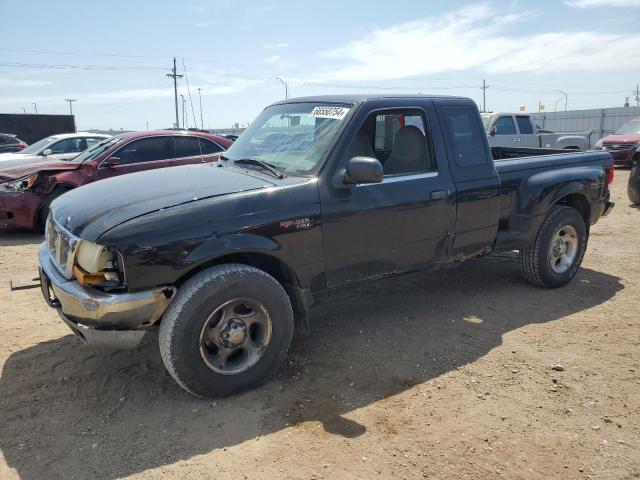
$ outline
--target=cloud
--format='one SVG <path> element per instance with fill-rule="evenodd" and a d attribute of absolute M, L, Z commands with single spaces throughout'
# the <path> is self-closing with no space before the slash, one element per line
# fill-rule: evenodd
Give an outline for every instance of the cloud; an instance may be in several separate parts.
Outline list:
<path fill-rule="evenodd" d="M 569 6 L 575 8 L 602 7 L 640 7 L 640 0 L 566 0 L 564 3 Z"/>
<path fill-rule="evenodd" d="M 282 43 L 268 44 L 264 45 L 264 48 L 269 49 L 273 49 L 286 48 L 290 47 L 290 44 L 285 42 L 280 42 Z"/>
<path fill-rule="evenodd" d="M 280 59 L 281 57 L 278 55 L 274 55 L 269 57 L 268 57 L 263 60 L 264 63 L 271 64 L 277 63 Z"/>
<path fill-rule="evenodd" d="M 14 87 L 12 88 L 21 87 L 28 87 L 43 86 L 53 84 L 49 81 L 33 80 L 21 79 L 17 79 L 5 77 L 0 77 L 0 87 Z"/>
<path fill-rule="evenodd" d="M 0 97 L 0 105 L 20 105 L 35 102 L 39 105 L 60 105 L 64 102 L 63 98 L 76 98 L 80 104 L 87 105 L 133 104 L 161 98 L 169 98 L 174 96 L 174 88 L 147 88 L 145 89 L 124 89 L 105 92 L 83 93 L 67 93 L 43 96 L 35 96 Z M 260 82 L 256 80 L 247 79 L 227 78 L 223 75 L 209 74 L 192 75 L 209 80 L 199 83 L 190 83 L 191 96 L 198 95 L 197 89 L 201 88 L 202 95 L 215 95 L 236 93 Z M 177 93 L 187 97 L 188 93 L 186 86 L 180 86 Z"/>
<path fill-rule="evenodd" d="M 478 4 L 455 10 L 439 16 L 425 18 L 373 31 L 341 47 L 323 53 L 322 57 L 330 59 L 335 63 L 331 68 L 326 68 L 316 74 L 316 81 L 336 80 L 359 81 L 386 80 L 467 70 L 473 70 L 496 74 L 543 72 L 632 70 L 640 67 L 640 56 L 630 55 L 640 43 L 640 34 L 619 34 L 594 31 L 562 31 L 532 34 L 522 34 L 521 24 L 537 15 L 533 12 L 503 13 L 504 9 L 485 4 Z M 610 62 L 616 58 L 626 58 L 625 62 Z"/>
<path fill-rule="evenodd" d="M 196 27 L 199 28 L 206 28 L 214 25 L 220 22 L 216 21 L 203 21 L 205 22 L 200 22 L 195 24 Z"/>

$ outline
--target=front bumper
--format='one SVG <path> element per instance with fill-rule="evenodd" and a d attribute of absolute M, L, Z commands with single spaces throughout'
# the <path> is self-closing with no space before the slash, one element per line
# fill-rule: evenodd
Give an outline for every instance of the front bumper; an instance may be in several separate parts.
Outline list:
<path fill-rule="evenodd" d="M 51 262 L 46 243 L 42 243 L 39 250 L 40 276 L 43 294 L 48 304 L 56 309 L 65 323 L 81 338 L 88 344 L 96 346 L 109 346 L 123 348 L 134 348 L 144 336 L 145 329 L 157 322 L 175 294 L 175 288 L 170 286 L 137 292 L 109 293 L 90 287 L 82 286 L 74 280 L 69 280 L 62 276 Z"/>
<path fill-rule="evenodd" d="M 605 148 L 611 155 L 613 159 L 614 165 L 619 166 L 631 166 L 634 161 L 634 157 L 636 153 L 636 148 L 635 144 L 632 148 L 621 150 L 609 150 Z"/>

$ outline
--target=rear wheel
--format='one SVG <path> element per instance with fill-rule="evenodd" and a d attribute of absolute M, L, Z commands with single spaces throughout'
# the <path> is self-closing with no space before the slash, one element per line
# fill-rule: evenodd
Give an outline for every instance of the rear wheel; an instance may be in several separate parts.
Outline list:
<path fill-rule="evenodd" d="M 186 282 L 179 290 L 162 319 L 159 338 L 161 355 L 166 368 L 179 385 L 192 394 L 203 397 L 224 396 L 252 388 L 266 381 L 275 371 L 285 357 L 291 341 L 293 330 L 293 313 L 289 298 L 282 286 L 272 277 L 263 271 L 250 266 L 239 264 L 226 264 L 213 267 L 197 274 Z"/>
<path fill-rule="evenodd" d="M 630 175 L 628 182 L 628 186 L 627 190 L 629 199 L 632 204 L 640 204 L 640 161 L 635 162 L 631 170 Z"/>
<path fill-rule="evenodd" d="M 532 284 L 548 288 L 555 288 L 567 284 L 575 275 L 579 269 L 586 250 L 588 237 L 587 229 L 583 218 L 575 209 L 563 206 L 555 206 L 548 214 L 533 242 L 520 253 L 522 271 L 524 278 Z"/>

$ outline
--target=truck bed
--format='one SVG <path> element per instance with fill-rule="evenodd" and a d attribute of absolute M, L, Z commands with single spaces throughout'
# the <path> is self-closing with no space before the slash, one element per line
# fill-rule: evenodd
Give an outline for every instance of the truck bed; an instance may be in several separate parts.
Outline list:
<path fill-rule="evenodd" d="M 533 231 L 536 231 L 544 217 L 545 208 L 535 213 L 531 207 L 532 202 L 539 201 L 552 204 L 554 199 L 545 194 L 545 182 L 551 174 L 559 179 L 565 176 L 562 171 L 566 169 L 567 188 L 570 182 L 575 182 L 576 174 L 583 179 L 586 189 L 598 181 L 598 177 L 602 175 L 602 169 L 612 165 L 612 158 L 608 152 L 598 151 L 575 151 L 527 148 L 492 147 L 492 153 L 501 184 L 500 203 L 500 213 L 496 249 L 500 250 L 519 247 L 523 240 L 531 237 Z M 591 211 L 591 207 L 587 205 L 592 222 L 599 218 L 601 211 Z"/>

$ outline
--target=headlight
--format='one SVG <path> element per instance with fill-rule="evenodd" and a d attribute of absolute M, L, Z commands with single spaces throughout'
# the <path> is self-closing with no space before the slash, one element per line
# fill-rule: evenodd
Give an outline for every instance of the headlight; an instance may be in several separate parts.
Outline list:
<path fill-rule="evenodd" d="M 23 191 L 28 190 L 33 187 L 38 179 L 38 174 L 32 174 L 13 181 L 6 182 L 5 185 L 10 189 L 17 191 Z"/>
<path fill-rule="evenodd" d="M 602 139 L 601 139 L 597 141 L 594 146 L 594 149 L 603 149 L 603 144 Z"/>
<path fill-rule="evenodd" d="M 115 259 L 113 253 L 111 252 L 105 247 L 86 240 L 81 240 L 76 253 L 76 261 L 77 265 L 90 274 L 97 273 L 108 268 L 113 268 Z"/>

